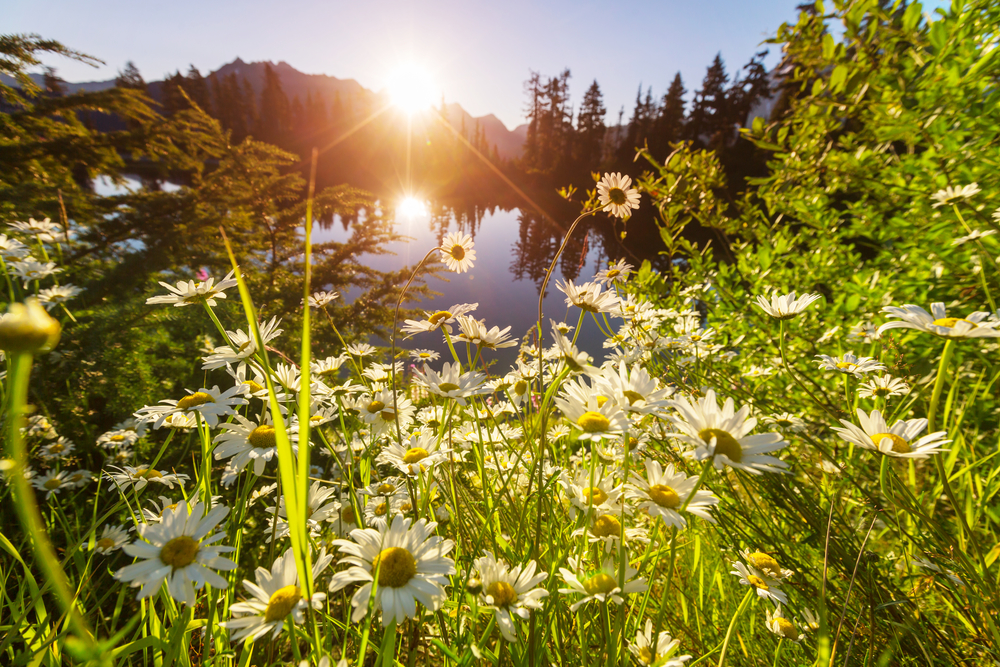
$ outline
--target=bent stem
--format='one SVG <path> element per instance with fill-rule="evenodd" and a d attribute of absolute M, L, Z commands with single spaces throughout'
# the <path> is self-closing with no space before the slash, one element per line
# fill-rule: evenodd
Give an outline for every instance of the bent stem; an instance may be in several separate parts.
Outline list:
<path fill-rule="evenodd" d="M 730 623 L 723 643 L 721 652 L 717 667 L 722 667 L 724 663 L 727 651 L 736 622 L 749 603 L 754 593 L 754 588 L 750 587 L 732 618 Z"/>
<path fill-rule="evenodd" d="M 30 537 L 34 548 L 36 560 L 55 592 L 55 596 L 78 637 L 93 651 L 97 647 L 94 636 L 85 620 L 76 609 L 74 595 L 45 530 L 43 521 L 34 495 L 25 476 L 26 456 L 21 429 L 28 409 L 27 400 L 32 354 L 11 352 L 8 381 L 7 428 L 8 454 L 15 464 L 9 478 L 14 494 L 16 509 L 22 524 Z"/>

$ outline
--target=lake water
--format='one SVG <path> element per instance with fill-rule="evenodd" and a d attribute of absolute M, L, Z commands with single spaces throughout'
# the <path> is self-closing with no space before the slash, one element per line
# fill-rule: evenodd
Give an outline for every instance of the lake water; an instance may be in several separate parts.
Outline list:
<path fill-rule="evenodd" d="M 462 274 L 447 272 L 427 277 L 426 284 L 439 295 L 405 305 L 434 312 L 464 303 L 479 303 L 473 315 L 485 320 L 487 327 L 510 327 L 510 337 L 518 341 L 535 326 L 539 290 L 543 276 L 562 240 L 563 231 L 537 215 L 513 209 L 470 207 L 460 212 L 424 202 L 422 210 L 394 210 L 395 231 L 408 239 L 390 244 L 386 249 L 392 254 L 363 256 L 358 260 L 374 269 L 384 271 L 412 267 L 450 231 L 460 231 L 473 236 L 477 258 L 472 271 Z M 564 321 L 576 327 L 580 311 L 567 307 L 564 293 L 555 288 L 558 280 L 572 280 L 577 284 L 589 280 L 608 264 L 609 253 L 604 248 L 607 236 L 586 225 L 580 225 L 557 266 L 549 283 L 544 304 L 546 346 L 552 344 L 547 320 Z M 442 355 L 437 367 L 451 356 L 439 331 L 397 340 L 397 346 L 404 349 L 433 349 Z M 588 314 L 576 345 L 592 355 L 598 365 L 604 357 L 603 336 Z M 351 233 L 337 218 L 332 225 L 314 227 L 313 243 L 346 241 Z M 98 194 L 112 196 L 143 187 L 138 179 L 126 179 L 125 186 L 117 186 L 104 178 L 93 183 Z M 517 356 L 517 347 L 487 351 L 487 360 L 499 361 L 496 372 L 504 372 Z M 350 291 L 342 296 L 348 303 L 358 296 L 359 291 Z M 160 185 L 166 191 L 176 191 L 180 186 L 168 182 Z M 372 340 L 372 344 L 387 345 L 387 341 Z M 561 221 L 563 229 L 571 223 L 572 219 Z M 610 257 L 617 260 L 621 249 Z M 597 226 L 607 222 L 597 218 Z M 628 258 L 635 265 L 638 258 Z"/>

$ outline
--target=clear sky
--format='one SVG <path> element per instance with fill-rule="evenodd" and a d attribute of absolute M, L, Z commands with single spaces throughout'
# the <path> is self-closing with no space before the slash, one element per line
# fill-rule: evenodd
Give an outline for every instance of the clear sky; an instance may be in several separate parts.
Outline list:
<path fill-rule="evenodd" d="M 532 69 L 550 77 L 569 67 L 574 104 L 594 78 L 602 88 L 611 123 L 623 104 L 628 119 L 640 84 L 660 97 L 678 70 L 688 90 L 697 89 L 714 55 L 720 51 L 730 74 L 743 66 L 784 21 L 794 21 L 796 0 L 648 0 L 616 3 L 585 0 L 379 0 L 349 1 L 177 0 L 166 2 L 137 0 L 0 0 L 3 33 L 37 33 L 104 60 L 108 65 L 97 69 L 56 57 L 48 61 L 68 82 L 112 79 L 128 60 L 134 61 L 148 82 L 195 64 L 204 75 L 239 56 L 246 61 L 285 61 L 301 71 L 354 79 L 371 90 L 383 90 L 395 65 L 410 58 L 430 70 L 447 102 L 457 102 L 475 116 L 495 113 L 510 129 L 523 121 L 523 84 Z M 769 65 L 777 61 L 777 50 L 772 47 Z"/>

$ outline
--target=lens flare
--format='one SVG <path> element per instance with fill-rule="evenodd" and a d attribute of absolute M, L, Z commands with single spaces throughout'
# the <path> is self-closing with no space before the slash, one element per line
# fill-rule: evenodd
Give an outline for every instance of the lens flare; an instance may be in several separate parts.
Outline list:
<path fill-rule="evenodd" d="M 405 113 L 411 115 L 430 108 L 435 103 L 436 89 L 433 79 L 428 71 L 417 63 L 408 62 L 400 65 L 392 72 L 388 79 L 388 91 L 393 105 Z"/>

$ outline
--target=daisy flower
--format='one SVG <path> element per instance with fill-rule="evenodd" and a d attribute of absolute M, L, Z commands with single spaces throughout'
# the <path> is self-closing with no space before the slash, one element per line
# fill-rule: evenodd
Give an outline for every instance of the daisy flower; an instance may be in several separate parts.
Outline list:
<path fill-rule="evenodd" d="M 375 436 L 381 435 L 395 428 L 396 408 L 399 413 L 399 422 L 401 431 L 406 432 L 413 421 L 414 407 L 411 400 L 401 393 L 395 393 L 396 404 L 394 409 L 393 398 L 394 394 L 389 388 L 384 388 L 371 394 L 370 399 L 362 398 L 359 402 L 360 407 L 359 414 L 363 421 L 371 425 Z"/>
<path fill-rule="evenodd" d="M 766 424 L 771 424 L 779 428 L 789 430 L 793 432 L 801 432 L 806 430 L 806 424 L 802 419 L 788 412 L 784 412 L 769 416 L 762 417 L 762 421 Z"/>
<path fill-rule="evenodd" d="M 476 258 L 473 241 L 470 235 L 459 232 L 451 232 L 444 237 L 439 248 L 448 269 L 457 273 L 462 273 L 471 269 Z"/>
<path fill-rule="evenodd" d="M 535 560 L 512 569 L 504 561 L 496 559 L 492 553 L 487 551 L 484 556 L 477 559 L 473 565 L 481 584 L 480 600 L 483 605 L 493 610 L 496 623 L 505 639 L 511 642 L 517 641 L 517 633 L 516 626 L 511 616 L 515 615 L 525 620 L 529 618 L 530 610 L 542 608 L 541 600 L 549 594 L 544 588 L 533 588 L 546 579 L 546 572 L 535 574 L 537 567 Z"/>
<path fill-rule="evenodd" d="M 144 407 L 135 413 L 136 417 L 153 423 L 153 428 L 159 428 L 168 416 L 196 412 L 211 427 L 217 427 L 220 418 L 235 413 L 234 407 L 246 405 L 247 401 L 242 397 L 243 385 L 234 386 L 222 392 L 216 384 L 212 389 L 202 388 L 178 400 L 169 399 L 162 401 L 160 405 Z"/>
<path fill-rule="evenodd" d="M 950 245 L 955 246 L 961 245 L 970 241 L 977 240 L 988 237 L 997 233 L 997 230 L 989 230 L 985 231 L 977 230 L 972 230 L 970 234 L 957 238 Z"/>
<path fill-rule="evenodd" d="M 120 468 L 113 467 L 109 469 L 119 471 L 115 473 L 106 472 L 105 477 L 112 481 L 119 490 L 123 490 L 129 485 L 133 485 L 136 491 L 140 491 L 150 483 L 162 484 L 171 489 L 175 483 L 182 487 L 188 478 L 186 474 L 165 473 L 148 466 L 124 466 Z"/>
<path fill-rule="evenodd" d="M 903 380 L 887 375 L 871 377 L 867 382 L 859 384 L 858 393 L 861 398 L 886 398 L 894 396 L 901 396 L 907 394 L 911 389 Z"/>
<path fill-rule="evenodd" d="M 62 230 L 59 224 L 51 222 L 50 217 L 40 221 L 30 218 L 28 222 L 15 221 L 7 225 L 11 228 L 30 235 L 37 236 L 43 240 L 50 240 L 43 237 L 51 237 Z"/>
<path fill-rule="evenodd" d="M 866 373 L 886 370 L 885 365 L 877 361 L 872 357 L 858 357 L 852 353 L 845 353 L 842 358 L 825 355 L 816 355 L 820 370 L 832 370 L 844 374 L 850 374 L 856 377 L 863 377 Z"/>
<path fill-rule="evenodd" d="M 330 498 L 339 490 L 335 486 L 327 485 L 320 481 L 315 481 L 309 487 L 305 512 L 307 527 L 311 535 L 319 535 L 322 522 L 334 520 L 337 509 L 337 501 Z M 275 507 L 266 507 L 265 511 L 271 515 L 271 525 L 268 529 L 266 542 L 270 542 L 273 534 L 275 539 L 282 539 L 290 534 L 284 497 L 278 498 L 277 517 L 275 519 Z"/>
<path fill-rule="evenodd" d="M 753 551 L 741 549 L 740 554 L 744 561 L 758 570 L 770 577 L 778 581 L 789 578 L 795 574 L 792 570 L 781 568 L 776 559 L 772 556 L 759 550 Z"/>
<path fill-rule="evenodd" d="M 0 234 L 0 258 L 6 261 L 17 261 L 22 259 L 30 254 L 29 248 L 19 240 L 7 237 L 5 234 Z"/>
<path fill-rule="evenodd" d="M 772 317 L 781 320 L 787 320 L 793 318 L 822 297 L 818 294 L 806 294 L 797 298 L 794 291 L 786 295 L 773 294 L 769 300 L 762 296 L 756 296 L 757 305 Z"/>
<path fill-rule="evenodd" d="M 31 281 L 41 280 L 62 271 L 54 262 L 40 262 L 33 260 L 23 260 L 19 261 L 12 261 L 9 265 L 15 275 L 23 281 L 24 288 L 27 289 L 28 285 Z"/>
<path fill-rule="evenodd" d="M 434 312 L 425 311 L 426 319 L 422 320 L 405 320 L 405 326 L 400 330 L 409 337 L 417 333 L 433 331 L 443 327 L 449 333 L 453 330 L 448 325 L 454 322 L 457 317 L 473 311 L 478 307 L 478 303 L 471 304 L 457 304 L 448 309 Z"/>
<path fill-rule="evenodd" d="M 614 397 L 624 410 L 643 415 L 656 414 L 665 410 L 669 403 L 670 390 L 665 388 L 642 367 L 636 363 L 629 369 L 628 365 L 621 361 L 617 366 L 608 364 L 596 381 L 597 386 L 606 391 L 608 396 Z"/>
<path fill-rule="evenodd" d="M 782 615 L 782 608 L 779 603 L 773 611 L 767 610 L 767 619 L 766 624 L 769 630 L 773 633 L 784 639 L 788 639 L 792 641 L 797 641 L 803 637 L 799 632 L 794 623 Z"/>
<path fill-rule="evenodd" d="M 931 197 L 935 202 L 932 206 L 935 208 L 945 205 L 953 205 L 965 199 L 969 199 L 981 191 L 977 183 L 973 183 L 960 187 L 949 186 L 934 193 Z"/>
<path fill-rule="evenodd" d="M 583 594 L 583 598 L 579 599 L 570 606 L 570 611 L 575 613 L 580 606 L 592 601 L 603 603 L 611 602 L 621 606 L 624 602 L 623 595 L 645 591 L 647 587 L 646 578 L 631 579 L 637 574 L 637 570 L 626 564 L 625 569 L 625 584 L 623 588 L 618 586 L 618 567 L 612 559 L 605 559 L 597 571 L 589 571 L 584 568 L 583 561 L 575 557 L 568 557 L 569 568 L 559 568 L 559 573 L 569 588 L 559 588 L 559 593 L 570 594 Z"/>
<path fill-rule="evenodd" d="M 287 618 L 291 617 L 293 624 L 301 625 L 305 618 L 305 609 L 310 606 L 317 611 L 321 610 L 326 597 L 326 593 L 316 592 L 308 600 L 303 597 L 302 584 L 299 580 L 293 551 L 290 547 L 285 553 L 277 558 L 269 570 L 259 566 L 255 572 L 256 583 L 244 580 L 243 587 L 251 597 L 230 607 L 233 616 L 232 620 L 219 623 L 221 627 L 234 631 L 230 638 L 231 642 L 253 642 L 269 633 L 271 641 L 280 634 Z M 313 582 L 334 558 L 322 548 L 312 566 Z"/>
<path fill-rule="evenodd" d="M 639 662 L 644 665 L 654 665 L 658 667 L 683 667 L 684 663 L 691 659 L 692 655 L 682 655 L 674 657 L 679 648 L 680 640 L 672 638 L 668 632 L 662 631 L 657 634 L 655 650 L 653 646 L 653 624 L 652 619 L 647 618 L 643 631 L 637 630 L 635 643 L 629 643 L 628 649 Z"/>
<path fill-rule="evenodd" d="M 941 446 L 950 442 L 945 431 L 938 431 L 916 440 L 917 436 L 927 428 L 927 419 L 897 420 L 892 427 L 888 427 L 880 411 L 875 409 L 869 415 L 859 408 L 857 411 L 860 427 L 848 421 L 840 420 L 845 428 L 832 428 L 844 440 L 863 448 L 877 451 L 888 456 L 915 459 L 924 459 L 941 451 Z"/>
<path fill-rule="evenodd" d="M 322 308 L 341 296 L 337 291 L 319 291 L 309 296 L 309 304 L 310 308 Z"/>
<path fill-rule="evenodd" d="M 501 330 L 498 326 L 487 329 L 484 321 L 468 316 L 457 316 L 456 319 L 459 325 L 460 332 L 457 336 L 458 339 L 485 349 L 497 349 L 517 346 L 517 341 L 508 340 L 511 327 L 509 326 Z"/>
<path fill-rule="evenodd" d="M 40 456 L 45 459 L 62 459 L 67 457 L 75 450 L 75 446 L 73 442 L 68 440 L 64 437 L 59 437 L 58 439 L 43 446 L 39 452 Z"/>
<path fill-rule="evenodd" d="M 667 526 L 683 529 L 686 525 L 686 520 L 680 513 L 681 508 L 688 497 L 694 492 L 694 496 L 684 510 L 715 524 L 715 520 L 709 510 L 719 503 L 719 498 L 707 490 L 694 490 L 699 480 L 693 476 L 689 478 L 669 464 L 664 469 L 657 460 L 645 459 L 647 479 L 633 473 L 626 494 L 628 498 L 638 501 L 637 509 L 644 510 L 652 517 L 660 517 Z"/>
<path fill-rule="evenodd" d="M 267 412 L 267 422 L 258 423 L 248 419 L 239 414 L 234 414 L 235 421 L 222 423 L 218 426 L 223 432 L 217 435 L 212 442 L 217 445 L 214 450 L 215 461 L 232 457 L 231 465 L 236 473 L 241 472 L 249 463 L 253 462 L 253 472 L 258 477 L 263 474 L 267 463 L 277 454 L 276 431 Z M 296 441 L 297 428 L 287 428 L 288 437 L 292 441 L 293 450 L 297 451 Z"/>
<path fill-rule="evenodd" d="M 59 304 L 66 303 L 80 294 L 83 290 L 75 286 L 67 284 L 68 285 L 56 286 L 40 290 L 38 294 L 38 300 L 48 311 Z"/>
<path fill-rule="evenodd" d="M 636 189 L 631 187 L 632 182 L 630 176 L 617 173 L 605 173 L 601 180 L 597 185 L 597 191 L 602 211 L 607 212 L 618 218 L 627 218 L 631 213 L 630 209 L 639 209 L 640 195 Z"/>
<path fill-rule="evenodd" d="M 235 363 L 239 363 L 253 356 L 258 351 L 253 334 L 239 329 L 235 331 L 225 331 L 231 344 L 215 347 L 211 354 L 203 358 L 202 370 L 210 370 Z M 258 324 L 258 329 L 264 346 L 279 336 L 284 330 L 277 328 L 281 321 L 276 316 L 267 322 Z"/>
<path fill-rule="evenodd" d="M 445 449 L 439 449 L 440 443 L 433 431 L 421 431 L 411 435 L 407 442 L 401 445 L 395 442 L 390 443 L 376 458 L 376 462 L 393 466 L 402 473 L 412 477 L 418 476 L 433 469 L 435 465 L 445 460 L 449 450 Z"/>
<path fill-rule="evenodd" d="M 558 481 L 570 503 L 568 510 L 571 519 L 575 519 L 578 511 L 591 512 L 595 516 L 606 514 L 620 514 L 622 509 L 621 500 L 625 487 L 621 484 L 615 484 L 613 471 L 605 475 L 596 474 L 592 480 L 590 471 L 584 468 L 580 468 L 572 480 L 565 476 Z"/>
<path fill-rule="evenodd" d="M 46 500 L 63 489 L 68 489 L 73 487 L 69 484 L 66 472 L 50 470 L 43 475 L 38 475 L 31 478 L 31 483 L 34 488 L 46 494 Z"/>
<path fill-rule="evenodd" d="M 731 563 L 735 569 L 729 573 L 740 577 L 740 584 L 753 587 L 759 597 L 770 600 L 777 604 L 787 604 L 787 597 L 780 587 L 780 580 L 769 576 L 751 565 L 747 565 L 739 561 Z"/>
<path fill-rule="evenodd" d="M 134 431 L 129 429 L 119 429 L 106 432 L 97 438 L 97 444 L 107 449 L 115 450 L 132 446 L 139 438 L 139 435 Z"/>
<path fill-rule="evenodd" d="M 196 282 L 192 280 L 178 282 L 175 287 L 161 281 L 159 284 L 168 290 L 170 294 L 147 298 L 146 305 L 161 304 L 172 304 L 176 307 L 182 307 L 198 303 L 206 303 L 210 306 L 217 306 L 216 299 L 225 299 L 226 295 L 223 291 L 238 284 L 232 271 L 216 285 L 214 277 L 210 277 L 203 281 Z"/>
<path fill-rule="evenodd" d="M 789 464 L 767 454 L 784 448 L 787 444 L 778 433 L 749 435 L 756 425 L 757 419 L 749 416 L 750 406 L 744 406 L 735 412 L 733 399 L 727 398 L 720 411 L 714 390 L 708 389 L 703 399 L 690 402 L 682 396 L 670 402 L 680 415 L 669 417 L 680 432 L 668 434 L 687 443 L 695 448 L 694 456 L 699 460 L 713 457 L 715 469 L 721 469 L 726 465 L 754 474 L 766 472 L 779 472 Z"/>
<path fill-rule="evenodd" d="M 432 370 L 428 365 L 424 365 L 423 371 L 415 370 L 413 379 L 424 386 L 433 394 L 447 398 L 453 399 L 460 405 L 466 405 L 466 398 L 486 393 L 490 390 L 484 385 L 486 378 L 483 374 L 475 371 L 462 374 L 459 362 L 445 363 L 440 374 Z"/>
<path fill-rule="evenodd" d="M 435 361 L 440 358 L 440 354 L 436 351 L 425 349 L 414 349 L 409 352 L 410 358 L 415 361 Z"/>
<path fill-rule="evenodd" d="M 100 538 L 94 542 L 93 550 L 102 555 L 107 555 L 120 548 L 130 540 L 127 532 L 122 527 L 113 525 L 108 525 L 104 527 Z"/>
<path fill-rule="evenodd" d="M 566 295 L 566 305 L 575 306 L 590 313 L 610 313 L 617 310 L 620 299 L 612 290 L 603 291 L 603 287 L 600 283 L 590 282 L 577 286 L 571 281 L 557 281 L 556 287 Z"/>
<path fill-rule="evenodd" d="M 931 313 L 916 305 L 907 304 L 902 307 L 886 306 L 882 311 L 891 317 L 900 318 L 881 325 L 878 329 L 878 335 L 890 329 L 901 328 L 910 328 L 948 338 L 977 338 L 1000 337 L 999 321 L 986 320 L 988 313 L 980 311 L 973 312 L 964 318 L 948 317 L 944 302 L 931 303 Z"/>
<path fill-rule="evenodd" d="M 339 562 L 350 567 L 333 575 L 330 585 L 331 592 L 336 592 L 357 581 L 363 585 L 352 596 L 352 622 L 359 622 L 367 612 L 370 600 L 374 594 L 374 608 L 382 610 L 382 623 L 385 628 L 393 621 L 401 624 L 407 617 L 417 618 L 416 602 L 433 612 L 440 608 L 446 596 L 444 588 L 448 583 L 448 577 L 456 573 L 453 560 L 445 556 L 454 548 L 454 541 L 432 535 L 438 524 L 421 519 L 414 524 L 410 519 L 397 515 L 389 527 L 378 529 L 358 529 L 351 532 L 351 540 L 336 540 L 332 543 L 343 553 L 349 554 Z"/>
<path fill-rule="evenodd" d="M 596 387 L 583 396 L 568 389 L 572 382 L 563 385 L 562 393 L 554 399 L 558 408 L 582 433 L 578 436 L 581 440 L 609 438 L 619 437 L 628 427 L 628 421 L 623 411 L 616 401 L 600 396 Z M 598 399 L 605 398 L 603 402 Z"/>
<path fill-rule="evenodd" d="M 616 262 L 609 265 L 609 268 L 603 270 L 594 276 L 594 282 L 609 285 L 625 282 L 634 268 L 631 264 L 626 263 L 624 259 L 621 259 Z M 565 336 L 572 327 L 567 327 L 567 331 L 562 332 Z"/>
<path fill-rule="evenodd" d="M 221 554 L 235 551 L 233 547 L 221 546 L 214 544 L 225 537 L 224 531 L 210 534 L 229 512 L 227 507 L 219 505 L 206 512 L 203 503 L 182 502 L 164 512 L 162 520 L 155 524 L 141 523 L 136 530 L 143 539 L 124 545 L 123 549 L 127 554 L 141 560 L 117 571 L 114 576 L 117 580 L 129 582 L 131 586 L 140 588 L 136 599 L 148 598 L 158 592 L 162 584 L 166 583 L 168 592 L 172 598 L 189 606 L 195 606 L 195 589 L 207 584 L 219 589 L 228 589 L 227 581 L 214 570 L 234 570 L 238 565 Z"/>

